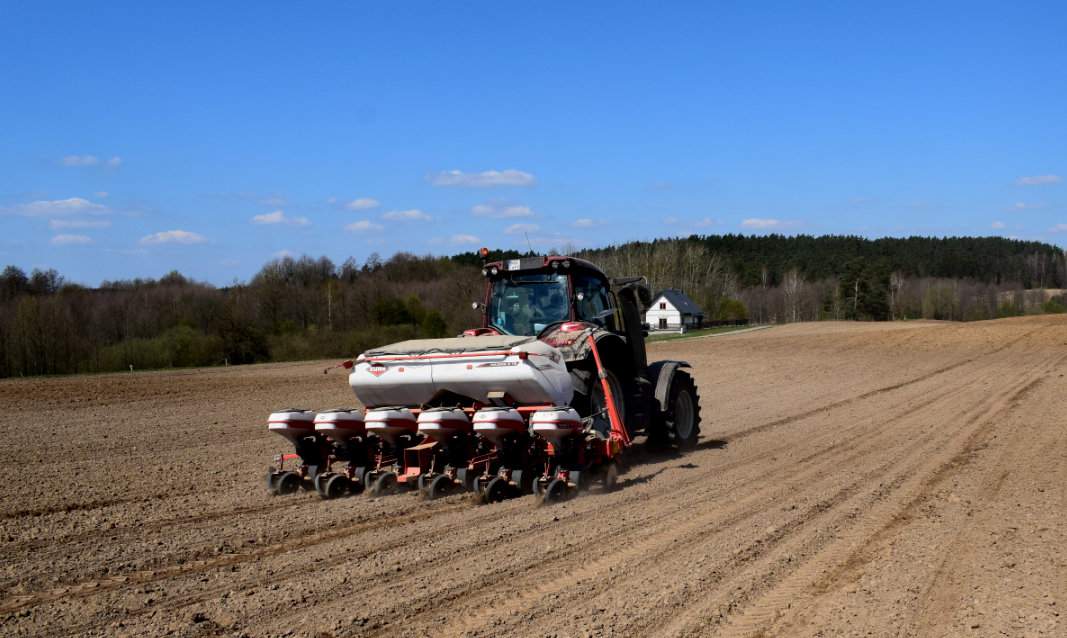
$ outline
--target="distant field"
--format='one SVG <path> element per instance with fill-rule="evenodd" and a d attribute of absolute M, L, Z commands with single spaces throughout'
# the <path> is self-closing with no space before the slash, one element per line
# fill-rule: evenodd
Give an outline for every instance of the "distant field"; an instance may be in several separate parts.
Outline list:
<path fill-rule="evenodd" d="M 698 337 L 737 331 L 751 328 L 753 326 L 724 326 L 690 331 L 683 334 L 676 332 L 653 332 L 649 334 L 648 341 L 665 341 L 674 339 Z"/>

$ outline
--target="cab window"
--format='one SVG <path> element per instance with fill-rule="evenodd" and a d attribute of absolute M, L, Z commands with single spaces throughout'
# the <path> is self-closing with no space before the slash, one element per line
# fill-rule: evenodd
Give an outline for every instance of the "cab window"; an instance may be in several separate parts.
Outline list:
<path fill-rule="evenodd" d="M 566 274 L 554 273 L 519 273 L 496 280 L 493 285 L 488 314 L 491 326 L 506 334 L 535 336 L 551 324 L 569 319 L 569 309 L 566 301 L 568 292 Z"/>
<path fill-rule="evenodd" d="M 586 274 L 574 274 L 573 279 L 577 319 L 588 321 L 594 321 L 603 311 L 614 309 L 605 281 L 592 275 Z M 612 325 L 613 320 L 610 316 L 600 318 L 607 325 Z"/>

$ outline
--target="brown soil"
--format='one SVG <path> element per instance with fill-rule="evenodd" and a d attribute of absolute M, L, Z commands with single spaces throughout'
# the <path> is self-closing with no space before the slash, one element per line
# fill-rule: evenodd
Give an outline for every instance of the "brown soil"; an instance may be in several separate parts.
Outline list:
<path fill-rule="evenodd" d="M 323 501 L 312 493 L 270 498 L 263 483 L 266 466 L 284 442 L 264 429 L 265 414 L 281 406 L 331 407 L 353 403 L 343 374 L 322 375 L 320 363 L 0 382 L 0 461 L 0 634 L 7 636 L 587 636 L 1064 636 L 1067 599 L 1067 320 L 1044 317 L 978 323 L 806 324 L 717 338 L 653 345 L 652 358 L 683 358 L 692 362 L 704 405 L 703 438 L 698 450 L 680 457 L 654 456 L 636 449 L 620 490 L 541 508 L 532 497 L 481 507 L 461 495 L 430 503 L 408 495 Z"/>

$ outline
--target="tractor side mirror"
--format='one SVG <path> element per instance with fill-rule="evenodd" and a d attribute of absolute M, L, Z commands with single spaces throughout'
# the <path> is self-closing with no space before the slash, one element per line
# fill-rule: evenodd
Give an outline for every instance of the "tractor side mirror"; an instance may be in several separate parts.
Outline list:
<path fill-rule="evenodd" d="M 472 309 L 476 311 L 480 311 L 484 310 L 486 306 L 483 302 L 475 301 L 471 303 L 471 305 Z"/>

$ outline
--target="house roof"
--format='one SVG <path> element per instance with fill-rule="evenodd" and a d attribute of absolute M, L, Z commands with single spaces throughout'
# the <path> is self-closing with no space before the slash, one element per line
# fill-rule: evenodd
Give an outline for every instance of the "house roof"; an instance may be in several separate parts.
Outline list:
<path fill-rule="evenodd" d="M 689 298 L 685 293 L 680 290 L 672 288 L 661 290 L 654 298 L 653 303 L 661 297 L 665 298 L 668 302 L 683 314 L 699 315 L 703 316 L 703 312 L 698 305 Z"/>

